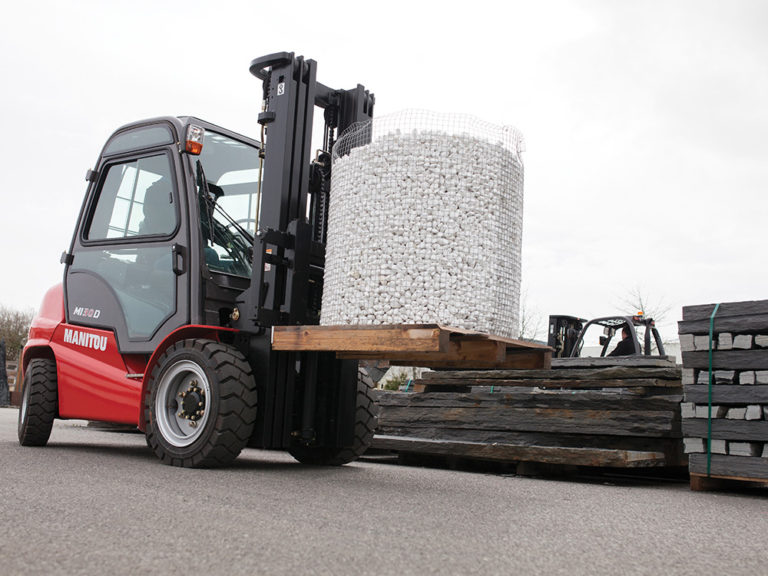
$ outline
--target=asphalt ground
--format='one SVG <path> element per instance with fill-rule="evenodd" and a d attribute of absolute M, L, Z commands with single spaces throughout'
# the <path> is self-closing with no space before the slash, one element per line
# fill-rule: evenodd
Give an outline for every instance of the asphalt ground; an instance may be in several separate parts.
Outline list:
<path fill-rule="evenodd" d="M 230 468 L 221 470 L 178 469 L 164 465 L 149 451 L 141 434 L 97 430 L 80 421 L 57 421 L 47 448 L 23 448 L 16 441 L 16 409 L 0 409 L 0 574 L 223 574 L 420 575 L 424 574 L 669 575 L 768 575 L 768 491 L 692 492 L 686 482 L 648 479 L 553 479 L 405 466 L 365 460 L 340 468 L 303 466 L 284 453 L 246 449 Z"/>

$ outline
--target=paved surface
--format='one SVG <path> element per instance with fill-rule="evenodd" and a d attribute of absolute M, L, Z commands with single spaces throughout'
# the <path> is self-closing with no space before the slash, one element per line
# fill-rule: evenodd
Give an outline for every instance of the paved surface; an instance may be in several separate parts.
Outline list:
<path fill-rule="evenodd" d="M 230 470 L 189 470 L 163 466 L 147 449 L 142 435 L 93 430 L 80 422 L 57 422 L 47 448 L 21 448 L 16 441 L 16 409 L 0 409 L 0 574 L 29 574 L 369 574 L 373 575 L 428 574 L 654 574 L 742 574 L 756 576 L 768 573 L 768 494 L 764 491 L 693 493 L 685 483 L 664 481 L 563 481 L 400 466 L 364 461 L 340 468 L 309 468 L 296 463 L 287 454 L 246 449 Z"/>

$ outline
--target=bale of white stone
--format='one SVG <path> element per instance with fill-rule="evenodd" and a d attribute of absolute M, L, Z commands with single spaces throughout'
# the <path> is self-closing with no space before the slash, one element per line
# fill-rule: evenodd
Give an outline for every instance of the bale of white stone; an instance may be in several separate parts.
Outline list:
<path fill-rule="evenodd" d="M 395 123 L 388 117 L 385 130 L 374 120 L 372 125 L 353 128 L 352 133 L 341 136 L 334 149 L 321 321 L 322 325 L 435 323 L 515 338 L 518 326 L 522 238 L 523 178 L 519 134 L 498 126 L 497 140 L 473 133 L 455 133 L 441 124 L 439 129 L 392 130 Z M 345 138 L 362 138 L 371 140 L 358 146 L 343 142 Z M 515 136 L 505 141 L 504 133 Z"/>

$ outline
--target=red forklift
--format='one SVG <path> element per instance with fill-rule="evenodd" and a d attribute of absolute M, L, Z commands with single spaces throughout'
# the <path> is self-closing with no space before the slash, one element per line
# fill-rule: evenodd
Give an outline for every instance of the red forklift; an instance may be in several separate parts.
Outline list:
<path fill-rule="evenodd" d="M 355 360 L 338 359 L 333 352 L 275 351 L 271 345 L 273 326 L 318 325 L 322 292 L 331 169 L 330 155 L 338 134 L 354 123 L 371 120 L 375 97 L 360 84 L 350 90 L 332 89 L 317 81 L 317 62 L 284 51 L 255 59 L 249 69 L 262 83 L 261 137 L 256 140 L 193 117 L 163 117 L 132 123 L 118 129 L 107 141 L 93 169 L 87 172 L 87 191 L 69 249 L 62 256 L 63 282 L 47 292 L 22 355 L 23 391 L 18 428 L 19 443 L 28 447 L 47 444 L 54 419 L 82 419 L 134 425 L 145 433 L 148 445 L 165 464 L 190 467 L 214 467 L 230 464 L 246 446 L 289 451 L 301 463 L 338 466 L 357 459 L 370 444 L 376 423 L 371 381 Z M 311 138 L 317 109 L 323 111 L 323 149 L 313 154 Z"/>

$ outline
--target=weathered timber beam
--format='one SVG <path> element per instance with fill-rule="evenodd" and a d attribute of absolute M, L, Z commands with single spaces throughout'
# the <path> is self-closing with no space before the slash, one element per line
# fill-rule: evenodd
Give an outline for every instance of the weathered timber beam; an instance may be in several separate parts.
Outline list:
<path fill-rule="evenodd" d="M 563 370 L 579 368 L 600 368 L 623 367 L 632 369 L 637 368 L 659 367 L 666 368 L 674 368 L 677 366 L 675 362 L 671 360 L 669 356 L 657 357 L 638 355 L 633 356 L 619 357 L 588 357 L 566 358 L 554 358 L 552 364 L 553 369 Z"/>
<path fill-rule="evenodd" d="M 522 446 L 507 444 L 491 444 L 451 441 L 429 440 L 389 436 L 375 436 L 373 444 L 375 448 L 425 454 L 457 456 L 471 458 L 500 461 L 530 461 L 554 464 L 605 467 L 638 467 L 667 465 L 664 452 L 635 451 L 592 448 L 574 448 L 550 446 Z"/>
<path fill-rule="evenodd" d="M 453 428 L 586 434 L 596 434 L 638 436 L 680 436 L 679 412 L 675 410 L 657 411 L 585 410 L 512 408 L 500 406 L 476 409 L 466 408 L 431 408 L 409 407 L 389 407 L 381 412 L 379 418 L 380 422 L 389 426 L 411 427 L 415 428 L 440 426 Z"/>
<path fill-rule="evenodd" d="M 647 378 L 669 379 L 673 380 L 681 378 L 681 369 L 677 367 L 605 367 L 607 368 L 581 369 L 518 370 L 445 371 L 435 372 L 428 372 L 423 375 L 422 379 L 447 378 L 503 379 L 516 380 L 553 380 L 557 379 L 568 380 L 601 380 Z"/>
<path fill-rule="evenodd" d="M 567 389 L 625 388 L 644 387 L 673 388 L 682 388 L 680 380 L 647 379 L 601 380 L 559 379 L 555 380 L 535 379 L 507 379 L 459 377 L 445 378 L 439 378 L 430 373 L 424 373 L 421 379 L 417 380 L 416 384 L 464 387 L 464 386 L 499 387 L 513 387 Z M 455 376 L 455 372 L 449 373 Z"/>
<path fill-rule="evenodd" d="M 594 409 L 617 410 L 678 410 L 682 394 L 642 396 L 601 391 L 580 392 L 575 394 L 570 391 L 557 394 L 541 392 L 536 394 L 521 390 L 519 394 L 499 392 L 490 393 L 486 392 L 459 393 L 445 392 L 427 392 L 419 394 L 412 394 L 396 392 L 385 392 L 378 395 L 377 402 L 382 409 L 392 406 L 455 408 L 482 408 L 500 406 L 528 408 Z"/>
<path fill-rule="evenodd" d="M 527 446 L 532 445 L 550 446 L 603 448 L 629 450 L 658 451 L 679 457 L 683 450 L 683 443 L 680 437 L 675 438 L 655 436 L 651 437 L 539 432 L 459 429 L 445 428 L 439 426 L 414 428 L 387 425 L 384 421 L 377 428 L 376 434 L 403 437 L 418 437 L 423 439 L 448 440 L 488 443 L 501 443 Z"/>

